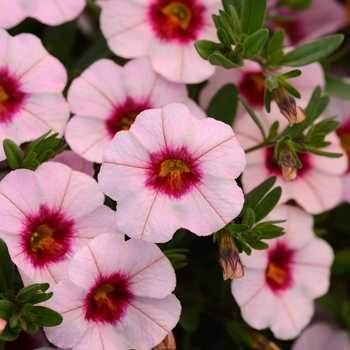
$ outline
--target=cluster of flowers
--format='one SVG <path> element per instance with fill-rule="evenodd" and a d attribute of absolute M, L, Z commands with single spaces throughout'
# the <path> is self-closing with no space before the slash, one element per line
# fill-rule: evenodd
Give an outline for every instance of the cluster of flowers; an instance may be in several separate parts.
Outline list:
<path fill-rule="evenodd" d="M 280 121 L 280 131 L 288 125 L 274 100 L 268 115 L 263 104 L 264 76 L 260 65 L 248 60 L 243 67 L 228 71 L 212 66 L 198 56 L 192 43 L 199 39 L 215 40 L 217 32 L 210 16 L 221 8 L 220 0 L 97 0 L 101 10 L 101 30 L 112 52 L 130 60 L 122 67 L 107 59 L 98 60 L 85 70 L 69 87 L 66 100 L 62 93 L 67 83 L 66 71 L 62 63 L 48 53 L 38 38 L 30 33 L 12 37 L 5 31 L 27 17 L 33 17 L 48 25 L 56 25 L 77 17 L 85 5 L 85 0 L 54 1 L 16 1 L 0 2 L 0 36 L 0 139 L 8 138 L 19 144 L 30 141 L 51 130 L 64 137 L 71 149 L 34 170 L 20 169 L 11 172 L 0 181 L 0 236 L 4 240 L 25 284 L 48 282 L 55 295 L 45 304 L 63 315 L 63 324 L 45 329 L 46 337 L 56 346 L 75 349 L 150 349 L 160 343 L 179 321 L 181 305 L 172 292 L 176 285 L 175 272 L 169 261 L 156 244 L 169 241 L 177 229 L 184 228 L 200 236 L 207 236 L 227 225 L 240 213 L 244 200 L 243 192 L 234 179 L 241 175 L 242 189 L 247 193 L 273 174 L 282 190 L 279 204 L 268 216 L 269 220 L 286 219 L 284 236 L 269 241 L 269 249 L 241 256 L 245 277 L 233 281 L 231 290 L 247 323 L 258 330 L 270 327 L 277 339 L 294 339 L 310 321 L 314 311 L 313 300 L 328 291 L 333 251 L 325 241 L 314 236 L 312 215 L 324 212 L 345 201 L 350 202 L 350 175 L 347 157 L 327 158 L 309 153 L 301 154 L 303 167 L 295 180 L 287 181 L 273 156 L 273 149 L 265 147 L 244 153 L 262 142 L 260 130 L 242 107 L 238 109 L 233 128 L 207 116 L 204 111 L 217 91 L 228 82 L 236 84 L 259 118 L 267 133 L 275 119 Z M 330 20 L 319 33 L 312 29 L 306 12 L 326 9 L 315 1 L 314 8 L 300 13 L 293 24 L 306 31 L 288 39 L 292 45 L 338 30 L 345 22 L 340 4 L 330 1 L 338 21 Z M 325 116 L 340 114 L 341 128 L 329 135 L 329 152 L 342 153 L 349 150 L 350 116 L 343 113 L 347 109 L 336 101 L 324 112 Z M 315 63 L 300 69 L 303 74 L 292 82 L 301 94 L 300 106 L 305 108 L 315 86 L 326 86 L 321 65 Z M 188 97 L 186 85 L 208 80 L 201 92 L 198 105 Z M 104 194 L 117 201 L 117 212 L 104 205 Z M 94 178 L 93 163 L 102 163 L 97 182 Z M 294 349 L 303 349 L 301 337 Z M 7 158 L 1 148 L 0 160 Z"/>

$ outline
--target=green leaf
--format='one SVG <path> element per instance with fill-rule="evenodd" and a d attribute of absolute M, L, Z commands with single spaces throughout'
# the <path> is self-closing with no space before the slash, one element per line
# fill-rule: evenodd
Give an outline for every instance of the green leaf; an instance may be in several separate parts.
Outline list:
<path fill-rule="evenodd" d="M 221 10 L 219 10 L 220 15 L 219 17 L 219 21 L 221 28 L 223 28 L 225 31 L 229 39 L 230 45 L 226 46 L 230 49 L 231 49 L 231 46 L 237 42 L 236 37 L 234 31 L 234 29 L 231 17 L 228 14 Z"/>
<path fill-rule="evenodd" d="M 16 298 L 17 302 L 21 305 L 26 304 L 32 297 L 36 295 L 40 295 L 46 291 L 49 287 L 48 283 L 38 283 L 30 285 L 29 285 L 25 287 L 19 291 Z M 31 301 L 29 302 L 35 304 L 33 303 L 35 302 Z"/>
<path fill-rule="evenodd" d="M 13 264 L 11 259 L 6 245 L 4 241 L 0 238 L 0 293 L 6 293 L 8 290 L 13 288 L 14 274 L 14 264 Z"/>
<path fill-rule="evenodd" d="M 266 88 L 264 90 L 264 105 L 267 112 L 270 113 L 271 109 L 271 101 L 272 95 L 270 91 Z M 268 136 L 267 139 L 267 140 L 271 139 L 276 136 L 271 137 L 271 128 Z M 277 134 L 276 135 L 277 137 Z"/>
<path fill-rule="evenodd" d="M 265 216 L 269 214 L 271 210 L 275 207 L 279 200 L 282 192 L 281 187 L 277 186 L 279 187 L 276 187 L 272 190 L 258 203 L 254 209 L 255 214 L 256 218 L 256 222 L 258 222 L 264 218 Z"/>
<path fill-rule="evenodd" d="M 232 223 L 228 225 L 228 227 L 232 232 L 237 233 L 241 233 L 247 231 L 249 228 L 249 226 L 245 224 L 238 224 Z"/>
<path fill-rule="evenodd" d="M 231 20 L 230 23 L 232 27 L 234 38 L 238 41 L 240 41 L 242 37 L 242 31 L 238 13 L 237 12 L 233 6 L 229 6 L 229 11 L 225 11 L 229 14 Z"/>
<path fill-rule="evenodd" d="M 22 308 L 20 312 L 20 316 L 22 316 L 26 314 L 32 310 L 34 306 L 33 304 L 29 303 L 27 304 L 25 304 Z"/>
<path fill-rule="evenodd" d="M 350 84 L 336 77 L 328 75 L 327 77 L 326 75 L 326 81 L 325 92 L 337 98 L 344 99 L 350 99 Z"/>
<path fill-rule="evenodd" d="M 189 332 L 193 332 L 197 330 L 199 326 L 199 316 L 197 310 L 193 307 L 189 306 L 187 307 L 183 307 L 182 310 L 179 323 L 180 324 L 182 328 Z"/>
<path fill-rule="evenodd" d="M 207 115 L 212 117 L 225 123 L 232 126 L 236 114 L 238 99 L 238 90 L 236 86 L 232 84 L 226 84 L 220 89 L 212 99 L 206 111 Z"/>
<path fill-rule="evenodd" d="M 243 66 L 243 62 L 242 64 L 239 63 L 235 63 L 231 61 L 227 58 L 221 53 L 218 51 L 216 51 L 210 55 L 209 58 L 209 62 L 213 65 L 220 66 L 227 69 L 239 67 Z"/>
<path fill-rule="evenodd" d="M 257 225 L 256 224 L 255 228 L 260 230 L 262 234 L 262 238 L 265 239 L 271 239 L 276 238 L 281 236 L 285 233 L 283 228 L 275 225 L 269 225 L 264 227 L 260 227 Z"/>
<path fill-rule="evenodd" d="M 257 126 L 262 134 L 264 140 L 266 140 L 266 137 L 264 129 L 261 123 L 259 118 L 258 118 L 253 110 L 245 100 L 242 96 L 238 96 L 238 98 L 241 102 Z"/>
<path fill-rule="evenodd" d="M 40 306 L 34 306 L 34 307 L 31 312 L 37 317 L 36 321 L 35 322 L 36 324 L 43 327 L 47 327 L 56 326 L 62 323 L 63 319 L 63 317 L 57 312 L 53 310 L 46 307 Z"/>
<path fill-rule="evenodd" d="M 279 80 L 278 80 L 280 84 L 281 85 L 283 86 L 285 90 L 293 96 L 297 98 L 300 98 L 301 96 L 299 92 L 291 85 L 283 79 Z"/>
<path fill-rule="evenodd" d="M 238 16 L 239 17 L 241 13 L 242 5 L 242 0 L 222 0 L 223 6 L 226 13 L 229 13 L 230 9 L 229 11 L 230 4 L 233 7 Z"/>
<path fill-rule="evenodd" d="M 277 137 L 278 135 L 279 121 L 275 121 L 271 126 L 269 132 L 267 139 L 267 140 L 271 140 Z"/>
<path fill-rule="evenodd" d="M 51 130 L 48 131 L 38 138 L 30 142 L 27 146 L 25 151 L 25 155 L 27 155 L 32 152 L 33 152 L 36 147 L 51 133 Z"/>
<path fill-rule="evenodd" d="M 269 92 L 274 92 L 272 91 L 279 87 L 278 86 L 279 84 L 277 79 L 275 75 L 273 74 L 268 74 L 265 79 L 264 84 L 266 88 Z"/>
<path fill-rule="evenodd" d="M 245 212 L 243 216 L 242 223 L 243 225 L 247 225 L 250 229 L 255 223 L 255 214 L 253 209 L 252 208 L 248 208 Z"/>
<path fill-rule="evenodd" d="M 336 50 L 340 45 L 344 39 L 344 35 L 340 34 L 335 34 L 311 42 L 297 47 L 293 50 L 286 54 L 280 63 L 281 65 L 294 67 L 307 65 L 314 62 L 324 58 L 328 56 Z"/>
<path fill-rule="evenodd" d="M 261 29 L 264 23 L 266 10 L 266 6 L 267 0 L 244 0 L 242 5 L 241 20 L 242 32 L 248 36 L 256 32 Z"/>
<path fill-rule="evenodd" d="M 315 147 L 308 145 L 307 146 L 309 152 L 317 155 L 324 156 L 331 158 L 339 158 L 343 156 L 345 156 L 341 153 L 336 153 L 323 151 Z"/>
<path fill-rule="evenodd" d="M 4 330 L 0 335 L 0 340 L 9 341 L 7 342 L 12 341 L 18 338 L 19 334 L 19 332 L 17 332 L 11 329 L 9 324 L 7 324 L 6 328 Z"/>
<path fill-rule="evenodd" d="M 243 235 L 245 239 L 248 244 L 252 241 L 256 241 L 261 239 L 262 238 L 262 234 L 259 230 L 253 229 L 255 230 L 248 231 L 243 234 Z"/>
<path fill-rule="evenodd" d="M 34 323 L 29 323 L 31 324 L 27 324 L 27 327 L 26 332 L 30 334 L 33 334 L 37 332 L 39 328 L 39 326 Z"/>
<path fill-rule="evenodd" d="M 263 250 L 268 249 L 269 245 L 267 243 L 260 241 L 248 241 L 250 242 L 246 242 L 254 249 L 259 250 Z"/>
<path fill-rule="evenodd" d="M 7 300 L 0 300 L 0 318 L 7 320 L 10 318 L 13 313 L 14 309 L 13 303 Z"/>
<path fill-rule="evenodd" d="M 267 29 L 261 29 L 247 37 L 244 41 L 244 45 L 245 49 L 243 57 L 246 59 L 250 59 L 257 55 L 260 52 L 268 38 L 269 32 Z"/>
<path fill-rule="evenodd" d="M 254 209 L 256 206 L 271 188 L 272 188 L 276 181 L 276 176 L 272 176 L 267 179 L 248 193 L 246 194 L 245 195 L 245 202 L 242 209 L 241 213 L 239 214 L 237 218 L 242 217 L 243 213 L 249 208 L 250 208 Z"/>
<path fill-rule="evenodd" d="M 270 61 L 276 53 L 277 52 L 282 51 L 285 33 L 283 29 L 279 29 L 272 35 L 268 43 L 267 47 L 267 51 L 268 61 Z"/>
<path fill-rule="evenodd" d="M 286 73 L 279 75 L 279 78 L 283 78 L 284 80 L 294 78 L 300 76 L 302 74 L 300 70 L 293 70 L 291 71 L 290 71 Z"/>
<path fill-rule="evenodd" d="M 218 28 L 217 31 L 217 36 L 219 40 L 226 48 L 231 49 L 231 47 L 232 45 L 228 35 L 225 29 L 221 28 Z"/>
<path fill-rule="evenodd" d="M 18 169 L 21 167 L 23 159 L 23 154 L 21 149 L 16 143 L 9 139 L 4 139 L 3 142 L 3 146 L 4 150 L 7 160 L 9 166 L 13 169 Z"/>

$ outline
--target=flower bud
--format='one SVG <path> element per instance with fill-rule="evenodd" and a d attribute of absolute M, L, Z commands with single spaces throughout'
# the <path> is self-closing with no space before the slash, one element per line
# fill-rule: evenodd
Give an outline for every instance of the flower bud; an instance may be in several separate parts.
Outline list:
<path fill-rule="evenodd" d="M 243 277 L 244 271 L 242 266 L 239 260 L 239 254 L 237 249 L 234 244 L 233 240 L 229 232 L 223 229 L 220 244 L 220 258 L 219 262 L 221 267 L 223 271 L 223 278 L 224 280 Z"/>
<path fill-rule="evenodd" d="M 251 338 L 250 344 L 249 344 L 252 349 L 259 350 L 281 350 L 279 346 L 278 346 L 263 335 L 259 333 L 255 332 L 251 332 L 249 333 Z"/>
<path fill-rule="evenodd" d="M 174 336 L 172 331 L 170 331 L 163 341 L 155 347 L 154 346 L 154 350 L 176 350 L 176 344 Z"/>
<path fill-rule="evenodd" d="M 280 166 L 282 170 L 282 175 L 284 179 L 288 181 L 296 179 L 298 174 L 298 171 L 295 166 L 296 165 L 296 161 L 295 160 L 292 156 L 288 149 L 285 149 L 280 152 L 278 163 Z"/>
<path fill-rule="evenodd" d="M 288 93 L 283 87 L 279 86 L 278 88 L 273 91 L 274 98 L 279 108 L 281 113 L 287 118 L 290 126 L 294 125 L 293 124 L 302 122 L 306 116 L 302 108 L 296 105 L 296 102 L 293 96 Z"/>

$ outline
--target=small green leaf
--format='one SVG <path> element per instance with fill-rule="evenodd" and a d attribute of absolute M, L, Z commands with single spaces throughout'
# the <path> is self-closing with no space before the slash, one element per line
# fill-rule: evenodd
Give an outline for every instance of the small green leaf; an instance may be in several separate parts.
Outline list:
<path fill-rule="evenodd" d="M 277 79 L 275 75 L 273 74 L 268 74 L 265 79 L 264 84 L 266 88 L 269 92 L 274 92 L 272 91 L 279 87 L 278 86 L 279 84 Z"/>
<path fill-rule="evenodd" d="M 63 319 L 63 317 L 57 312 L 53 310 L 46 307 L 40 306 L 34 306 L 34 307 L 31 312 L 37 317 L 36 321 L 35 322 L 36 324 L 43 327 L 47 327 L 56 326 L 62 323 Z"/>
<path fill-rule="evenodd" d="M 219 10 L 220 15 L 219 18 L 219 22 L 221 26 L 225 31 L 229 39 L 230 45 L 226 47 L 228 47 L 229 48 L 237 42 L 236 38 L 234 34 L 234 30 L 232 20 L 230 16 L 228 14 L 221 10 Z"/>
<path fill-rule="evenodd" d="M 254 209 L 254 210 L 256 217 L 256 222 L 258 222 L 264 218 L 265 216 L 269 214 L 271 210 L 275 207 L 279 200 L 282 192 L 281 187 L 277 186 L 279 187 L 276 187 L 267 194 L 257 205 Z"/>
<path fill-rule="evenodd" d="M 255 214 L 253 209 L 249 208 L 245 211 L 245 212 L 243 216 L 242 223 L 243 225 L 247 225 L 250 229 L 255 223 Z"/>
<path fill-rule="evenodd" d="M 34 306 L 33 304 L 27 303 L 29 304 L 25 304 L 22 308 L 20 312 L 20 316 L 22 316 L 26 314 L 32 310 Z"/>
<path fill-rule="evenodd" d="M 246 242 L 254 249 L 259 250 L 263 250 L 268 249 L 269 245 L 267 243 L 260 241 L 248 241 L 250 242 Z"/>
<path fill-rule="evenodd" d="M 243 57 L 246 59 L 250 59 L 257 55 L 260 52 L 264 45 L 267 40 L 269 32 L 267 29 L 261 29 L 247 37 L 245 41 L 244 40 L 244 45 L 245 49 Z"/>
<path fill-rule="evenodd" d="M 219 40 L 226 48 L 231 49 L 232 44 L 231 43 L 228 35 L 226 31 L 222 28 L 218 28 L 217 31 L 217 36 Z"/>
<path fill-rule="evenodd" d="M 23 305 L 28 302 L 33 296 L 42 294 L 43 293 L 49 288 L 49 284 L 47 283 L 40 283 L 29 285 L 19 291 L 16 298 L 17 302 L 21 305 Z M 30 302 L 34 304 L 32 300 Z"/>
<path fill-rule="evenodd" d="M 0 300 L 0 318 L 7 320 L 10 318 L 14 310 L 14 306 L 13 306 L 12 302 L 11 302 L 7 300 Z"/>
<path fill-rule="evenodd" d="M 249 226 L 245 224 L 238 224 L 232 223 L 228 225 L 228 227 L 232 232 L 237 233 L 241 233 L 247 231 L 249 228 Z"/>
<path fill-rule="evenodd" d="M 326 81 L 325 92 L 337 98 L 344 99 L 350 99 L 350 84 L 336 77 L 328 75 L 327 77 L 326 75 Z"/>
<path fill-rule="evenodd" d="M 267 112 L 270 113 L 271 109 L 271 101 L 272 95 L 270 91 L 266 88 L 264 90 L 264 105 Z M 271 139 L 276 136 L 271 137 L 271 133 L 268 134 L 267 140 Z"/>
<path fill-rule="evenodd" d="M 300 70 L 293 70 L 291 71 L 290 71 L 286 73 L 279 75 L 279 78 L 283 78 L 285 80 L 297 77 L 301 75 L 302 74 Z"/>
<path fill-rule="evenodd" d="M 16 143 L 9 139 L 4 139 L 3 142 L 3 146 L 5 154 L 7 159 L 8 165 L 9 165 L 11 169 L 18 169 L 21 167 L 23 159 L 23 154 L 21 149 Z"/>
<path fill-rule="evenodd" d="M 207 115 L 223 122 L 231 126 L 232 126 L 236 114 L 238 99 L 238 90 L 236 86 L 232 84 L 226 84 L 220 89 L 212 99 L 206 111 Z"/>
<path fill-rule="evenodd" d="M 243 66 L 243 63 L 235 63 L 231 61 L 227 58 L 221 53 L 218 51 L 216 51 L 210 55 L 209 58 L 209 62 L 213 65 L 220 66 L 227 69 L 239 67 Z"/>
<path fill-rule="evenodd" d="M 275 121 L 271 126 L 269 132 L 267 139 L 267 140 L 271 140 L 277 137 L 278 135 L 279 121 Z"/>
<path fill-rule="evenodd" d="M 29 323 L 31 324 L 27 324 L 27 327 L 26 332 L 30 334 L 33 334 L 37 332 L 39 328 L 39 326 L 34 323 Z"/>
<path fill-rule="evenodd" d="M 226 13 L 229 13 L 229 7 L 232 6 L 237 14 L 238 18 L 240 16 L 241 12 L 242 4 L 242 0 L 222 0 L 223 6 Z"/>
<path fill-rule="evenodd" d="M 243 208 L 241 212 L 238 216 L 237 218 L 240 218 L 247 209 L 248 208 L 252 208 L 253 210 L 256 206 L 271 188 L 272 188 L 276 181 L 276 176 L 272 176 L 267 179 L 248 193 L 246 194 L 245 195 L 245 202 L 243 206 Z"/>
<path fill-rule="evenodd" d="M 309 152 L 314 154 L 331 158 L 339 158 L 343 156 L 345 156 L 341 153 L 328 152 L 324 151 L 323 151 L 315 147 L 308 145 L 307 147 Z"/>
<path fill-rule="evenodd" d="M 266 6 L 267 0 L 244 0 L 242 3 L 241 21 L 242 31 L 245 34 L 250 35 L 256 32 L 261 29 L 264 23 L 266 10 Z"/>
<path fill-rule="evenodd" d="M 46 137 L 47 136 L 51 133 L 51 130 L 48 131 L 38 138 L 30 142 L 27 146 L 25 151 L 25 155 L 26 155 L 34 151 L 34 150 Z"/>
<path fill-rule="evenodd" d="M 9 324 L 7 324 L 6 328 L 4 330 L 0 335 L 0 340 L 3 340 L 8 342 L 17 339 L 19 335 L 19 330 L 18 332 L 11 329 Z"/>
<path fill-rule="evenodd" d="M 280 84 L 281 85 L 283 86 L 285 90 L 293 96 L 297 98 L 300 98 L 301 96 L 299 92 L 291 85 L 286 81 L 283 79 L 279 80 L 278 80 Z"/>
<path fill-rule="evenodd" d="M 340 45 L 344 39 L 344 35 L 340 34 L 335 34 L 311 42 L 297 47 L 293 50 L 286 54 L 280 63 L 281 65 L 295 67 L 307 65 L 324 58 L 328 56 L 336 50 Z"/>
<path fill-rule="evenodd" d="M 238 14 L 234 7 L 233 6 L 229 6 L 229 11 L 225 11 L 229 14 L 231 21 L 231 23 L 230 21 L 232 27 L 234 38 L 238 41 L 240 41 L 242 37 L 242 31 Z"/>
<path fill-rule="evenodd" d="M 6 245 L 4 241 L 0 238 L 0 293 L 6 293 L 10 288 L 11 290 L 13 286 L 14 276 L 14 272 L 15 270 Z"/>
<path fill-rule="evenodd" d="M 268 60 L 270 61 L 273 56 L 279 51 L 282 51 L 284 40 L 285 33 L 283 29 L 279 29 L 272 35 L 269 41 L 267 46 L 267 50 Z"/>
<path fill-rule="evenodd" d="M 193 332 L 197 330 L 199 326 L 199 316 L 197 311 L 196 308 L 189 306 L 185 307 L 183 307 L 181 314 L 179 323 L 182 328 L 189 332 Z"/>
<path fill-rule="evenodd" d="M 239 95 L 238 98 L 241 102 L 255 123 L 258 127 L 262 135 L 264 140 L 266 140 L 266 137 L 264 129 L 261 123 L 259 118 L 258 118 L 253 110 L 243 97 Z"/>

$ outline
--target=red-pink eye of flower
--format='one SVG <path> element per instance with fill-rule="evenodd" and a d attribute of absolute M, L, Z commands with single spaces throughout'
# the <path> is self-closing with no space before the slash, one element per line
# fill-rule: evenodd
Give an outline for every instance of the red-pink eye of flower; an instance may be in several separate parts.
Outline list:
<path fill-rule="evenodd" d="M 268 255 L 268 264 L 265 272 L 266 278 L 266 282 L 273 292 L 277 294 L 286 289 L 291 288 L 294 282 L 292 272 L 292 264 L 295 251 L 287 247 L 284 243 L 278 242 L 275 247 L 269 250 Z"/>
<path fill-rule="evenodd" d="M 10 73 L 7 67 L 1 67 L 0 70 L 0 123 L 6 124 L 10 122 L 16 113 L 19 111 L 23 104 L 27 95 L 21 89 L 19 81 L 12 75 Z"/>
<path fill-rule="evenodd" d="M 347 169 L 346 173 L 350 173 L 350 121 L 348 121 L 345 123 L 340 125 L 336 132 L 340 139 L 342 147 L 346 153 L 347 156 L 349 161 L 348 169 Z"/>
<path fill-rule="evenodd" d="M 115 106 L 114 110 L 112 114 L 106 121 L 106 126 L 109 134 L 112 139 L 116 133 L 122 130 L 128 130 L 135 120 L 136 116 L 140 113 L 146 109 L 152 108 L 151 104 L 147 101 L 142 102 L 138 102 L 134 101 L 131 97 L 127 97 L 124 103 Z"/>
<path fill-rule="evenodd" d="M 243 74 L 238 84 L 239 89 L 243 97 L 254 107 L 262 107 L 264 104 L 264 91 L 265 87 L 264 82 L 265 82 L 265 78 L 261 71 L 251 71 Z"/>
<path fill-rule="evenodd" d="M 65 259 L 66 254 L 71 252 L 71 245 L 74 232 L 74 220 L 65 218 L 65 216 L 58 210 L 54 209 L 50 209 L 45 205 L 41 205 L 37 214 L 28 215 L 24 224 L 24 228 L 21 233 L 21 244 L 33 266 L 40 268 L 51 263 L 56 263 Z"/>
<path fill-rule="evenodd" d="M 152 29 L 157 37 L 162 40 L 169 41 L 177 41 L 181 43 L 186 44 L 195 40 L 198 39 L 198 34 L 204 25 L 204 15 L 206 9 L 204 5 L 200 4 L 198 0 L 182 0 L 178 1 L 166 0 L 155 0 L 150 4 L 148 12 L 149 21 Z"/>
<path fill-rule="evenodd" d="M 133 299 L 133 294 L 131 291 L 130 283 L 128 277 L 120 273 L 116 273 L 108 277 L 104 277 L 100 276 L 96 282 L 91 288 L 85 299 L 85 319 L 89 321 L 106 324 L 107 323 L 115 325 L 123 319 L 129 304 Z"/>
<path fill-rule="evenodd" d="M 275 175 L 281 177 L 282 177 L 282 172 L 281 168 L 278 163 L 274 154 L 274 148 L 272 147 L 267 147 L 269 148 L 265 148 L 265 165 L 270 173 L 271 175 Z M 306 174 L 312 166 L 311 163 L 310 157 L 308 153 L 297 153 L 299 159 L 303 166 L 301 169 L 298 169 L 298 178 L 300 178 Z"/>
<path fill-rule="evenodd" d="M 149 166 L 147 170 L 147 175 L 146 186 L 149 188 L 175 199 L 179 199 L 184 195 L 190 192 L 194 187 L 202 179 L 203 175 L 197 160 L 193 159 L 185 146 L 181 148 L 173 150 L 164 150 L 163 152 L 151 153 L 149 156 Z"/>

